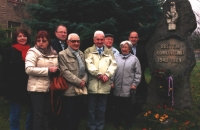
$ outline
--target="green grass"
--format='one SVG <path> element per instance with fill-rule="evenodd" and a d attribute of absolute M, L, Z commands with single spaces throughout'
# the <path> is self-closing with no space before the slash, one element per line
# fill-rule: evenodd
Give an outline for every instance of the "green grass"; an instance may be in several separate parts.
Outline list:
<path fill-rule="evenodd" d="M 177 120 L 177 122 L 173 122 L 171 126 L 168 128 L 157 128 L 156 129 L 155 124 L 151 124 L 147 122 L 141 121 L 136 121 L 133 126 L 132 130 L 143 130 L 141 129 L 145 128 L 148 130 L 195 130 L 199 130 L 200 122 L 200 107 L 199 109 L 200 103 L 200 86 L 199 88 L 200 82 L 200 62 L 197 62 L 197 63 L 193 70 L 191 74 L 191 88 L 193 99 L 193 109 L 191 110 L 181 110 L 183 111 L 173 110 L 171 111 L 167 109 L 157 109 L 151 110 L 152 112 L 159 113 L 165 113 L 169 115 L 169 117 L 171 117 Z M 9 130 L 9 102 L 5 101 L 4 99 L 0 98 L 0 130 Z M 27 112 L 27 108 L 23 105 L 21 112 L 21 121 L 20 119 L 21 125 L 21 130 L 24 130 L 25 123 Z M 83 118 L 79 126 L 80 130 L 85 130 L 87 122 L 87 120 Z M 106 123 L 105 130 L 114 130 L 111 123 Z M 146 80 L 150 82 L 150 73 L 148 69 L 145 73 L 146 75 Z M 148 106 L 144 106 L 144 111 L 148 110 Z M 189 121 L 188 125 L 186 122 L 188 122 Z"/>

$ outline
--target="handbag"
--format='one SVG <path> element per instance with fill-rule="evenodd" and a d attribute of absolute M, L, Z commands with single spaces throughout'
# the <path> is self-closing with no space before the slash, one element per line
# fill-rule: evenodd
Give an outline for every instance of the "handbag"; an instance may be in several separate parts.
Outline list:
<path fill-rule="evenodd" d="M 57 76 L 59 77 L 53 77 L 50 81 L 51 98 L 51 102 L 52 112 L 53 113 L 56 115 L 58 115 L 60 113 L 61 109 L 61 95 L 59 96 L 56 102 L 56 106 L 54 106 L 54 91 L 63 91 L 67 90 L 69 86 L 68 85 L 65 79 L 62 75 Z"/>
<path fill-rule="evenodd" d="M 57 77 L 53 77 L 50 84 L 50 90 L 53 91 L 61 90 L 64 91 L 68 89 L 68 85 L 66 81 L 62 75 L 61 75 Z"/>
<path fill-rule="evenodd" d="M 88 93 L 86 86 L 84 86 L 81 88 L 74 87 L 75 89 L 75 93 L 76 91 L 77 95 L 87 95 Z"/>
<path fill-rule="evenodd" d="M 137 103 L 136 92 L 136 90 L 132 89 L 130 91 L 131 105 L 132 106 Z"/>

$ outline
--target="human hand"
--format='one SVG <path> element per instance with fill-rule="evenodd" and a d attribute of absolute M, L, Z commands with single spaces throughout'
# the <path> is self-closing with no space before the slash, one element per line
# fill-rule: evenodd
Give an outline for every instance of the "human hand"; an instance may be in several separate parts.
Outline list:
<path fill-rule="evenodd" d="M 114 84 L 112 82 L 111 86 L 112 90 L 114 88 Z"/>
<path fill-rule="evenodd" d="M 136 86 L 132 85 L 131 88 L 131 89 L 136 90 Z"/>
<path fill-rule="evenodd" d="M 85 82 L 86 81 L 82 80 L 79 86 L 81 89 L 84 85 L 85 87 Z"/>
<path fill-rule="evenodd" d="M 108 77 L 105 73 L 102 77 L 102 81 L 105 82 L 107 82 L 108 81 Z"/>
<path fill-rule="evenodd" d="M 49 67 L 49 72 L 51 72 L 52 73 L 57 71 L 58 67 L 54 67 L 56 66 L 53 67 Z"/>
<path fill-rule="evenodd" d="M 97 77 L 97 79 L 102 80 L 102 74 L 98 74 Z"/>

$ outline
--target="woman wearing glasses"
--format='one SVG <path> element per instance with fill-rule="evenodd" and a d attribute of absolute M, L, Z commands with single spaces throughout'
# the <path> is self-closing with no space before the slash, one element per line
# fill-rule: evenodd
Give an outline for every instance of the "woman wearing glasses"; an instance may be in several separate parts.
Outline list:
<path fill-rule="evenodd" d="M 33 130 L 48 130 L 50 129 L 49 125 L 50 121 L 50 115 L 51 111 L 50 100 L 49 90 L 50 86 L 50 77 L 59 76 L 60 72 L 58 68 L 58 56 L 56 52 L 50 45 L 50 36 L 48 32 L 43 30 L 42 30 L 37 33 L 35 41 L 35 46 L 28 51 L 27 54 L 25 64 L 25 68 L 26 72 L 29 76 L 27 90 L 28 90 L 30 94 L 33 112 Z"/>

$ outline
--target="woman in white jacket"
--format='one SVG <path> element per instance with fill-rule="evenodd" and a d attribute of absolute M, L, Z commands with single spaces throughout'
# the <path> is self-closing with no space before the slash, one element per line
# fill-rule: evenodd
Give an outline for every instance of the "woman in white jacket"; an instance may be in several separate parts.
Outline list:
<path fill-rule="evenodd" d="M 50 86 L 50 77 L 59 76 L 60 72 L 58 68 L 58 56 L 56 52 L 50 45 L 50 36 L 48 32 L 43 30 L 42 30 L 37 33 L 36 37 L 35 46 L 28 51 L 26 56 L 25 67 L 26 72 L 29 76 L 27 90 L 28 90 L 30 94 L 33 113 L 33 130 L 49 130 L 50 114 L 51 111 L 50 100 L 49 90 Z"/>

